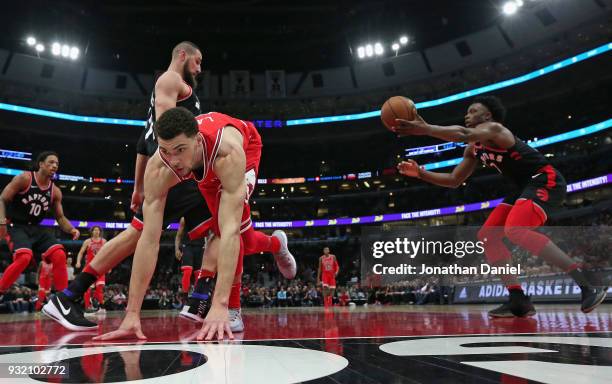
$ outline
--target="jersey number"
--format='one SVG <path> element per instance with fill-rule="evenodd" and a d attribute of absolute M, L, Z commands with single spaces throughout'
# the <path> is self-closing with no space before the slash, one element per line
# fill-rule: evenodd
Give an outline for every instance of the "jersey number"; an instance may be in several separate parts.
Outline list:
<path fill-rule="evenodd" d="M 29 215 L 34 216 L 38 216 L 40 215 L 42 210 L 42 206 L 37 204 L 33 204 L 30 209 Z"/>

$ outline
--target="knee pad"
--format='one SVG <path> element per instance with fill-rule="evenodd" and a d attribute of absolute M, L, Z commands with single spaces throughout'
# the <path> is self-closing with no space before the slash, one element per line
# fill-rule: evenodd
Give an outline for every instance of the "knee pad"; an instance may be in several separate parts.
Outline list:
<path fill-rule="evenodd" d="M 57 244 L 48 249 L 42 256 L 48 262 L 54 264 L 61 262 L 65 265 L 66 263 L 66 254 L 63 245 Z"/>
<path fill-rule="evenodd" d="M 17 263 L 23 264 L 27 266 L 33 258 L 33 254 L 32 250 L 21 248 L 23 249 L 19 249 L 14 253 L 13 258 L 14 262 L 19 262 Z"/>
<path fill-rule="evenodd" d="M 505 228 L 505 233 L 508 239 L 513 243 L 527 250 L 537 256 L 545 246 L 549 243 L 550 239 L 544 235 L 533 230 L 528 227 L 514 226 L 509 226 Z"/>

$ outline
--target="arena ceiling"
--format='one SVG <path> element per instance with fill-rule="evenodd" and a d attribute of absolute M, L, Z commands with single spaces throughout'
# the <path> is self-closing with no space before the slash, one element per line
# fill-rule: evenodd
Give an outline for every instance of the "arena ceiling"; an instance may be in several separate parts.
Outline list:
<path fill-rule="evenodd" d="M 499 21 L 502 0 L 373 0 L 306 1 L 290 0 L 201 1 L 189 0 L 167 1 L 147 0 L 127 1 L 111 0 L 107 1 L 25 0 L 4 4 L 0 19 L 5 33 L 0 34 L 0 48 L 31 53 L 24 40 L 30 33 L 47 42 L 62 40 L 81 47 L 82 55 L 79 60 L 89 66 L 139 72 L 148 72 L 166 67 L 171 47 L 178 41 L 190 40 L 201 46 L 204 52 L 204 67 L 215 72 L 225 72 L 231 69 L 246 69 L 254 71 L 269 69 L 281 69 L 297 71 L 349 65 L 358 59 L 350 54 L 361 44 L 380 41 L 388 46 L 403 34 L 408 35 L 412 41 L 403 51 L 423 49 L 487 27 Z"/>

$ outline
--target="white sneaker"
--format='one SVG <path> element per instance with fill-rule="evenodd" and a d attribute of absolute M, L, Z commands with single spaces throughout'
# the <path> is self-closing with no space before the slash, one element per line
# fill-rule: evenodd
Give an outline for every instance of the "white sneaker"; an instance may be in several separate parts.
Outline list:
<path fill-rule="evenodd" d="M 230 330 L 237 333 L 245 331 L 244 330 L 244 324 L 241 315 L 241 309 L 239 308 L 237 309 L 229 309 Z"/>
<path fill-rule="evenodd" d="M 273 232 L 272 236 L 277 237 L 280 242 L 280 249 L 278 253 L 273 254 L 276 263 L 282 275 L 287 279 L 292 279 L 295 277 L 297 270 L 295 258 L 293 256 L 290 252 L 287 245 L 288 241 L 285 232 L 281 230 L 277 230 Z"/>

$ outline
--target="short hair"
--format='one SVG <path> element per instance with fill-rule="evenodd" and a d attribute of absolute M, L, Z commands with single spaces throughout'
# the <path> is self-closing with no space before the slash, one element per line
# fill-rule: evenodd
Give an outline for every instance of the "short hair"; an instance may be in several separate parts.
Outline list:
<path fill-rule="evenodd" d="M 176 107 L 170 109 L 163 113 L 159 119 L 155 122 L 154 127 L 157 137 L 166 140 L 170 140 L 178 136 L 182 133 L 189 137 L 195 136 L 198 132 L 198 125 L 194 116 L 190 111 L 183 107 Z"/>
<path fill-rule="evenodd" d="M 494 96 L 480 96 L 473 99 L 472 104 L 479 103 L 483 105 L 488 109 L 492 116 L 494 121 L 499 123 L 503 123 L 505 119 L 506 115 L 506 109 L 501 101 L 498 97 Z"/>
<path fill-rule="evenodd" d="M 34 163 L 32 167 L 34 171 L 38 171 L 39 169 L 39 163 L 42 162 L 46 161 L 46 159 L 50 156 L 55 156 L 59 158 L 59 156 L 56 152 L 52 151 L 42 151 L 37 157 L 35 164 Z"/>
<path fill-rule="evenodd" d="M 182 41 L 175 46 L 172 51 L 172 58 L 176 58 L 179 54 L 180 51 L 183 50 L 190 55 L 192 55 L 196 53 L 196 51 L 201 51 L 199 47 L 197 45 L 192 42 L 188 41 Z"/>

